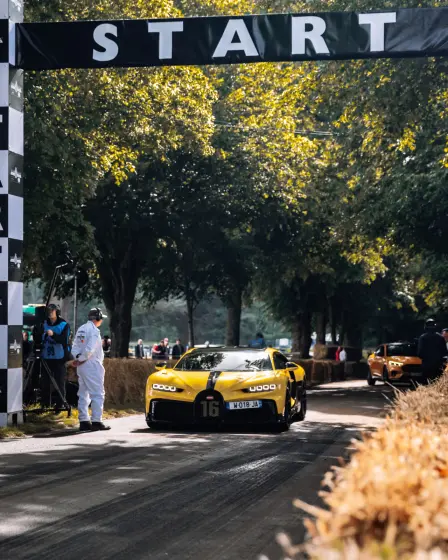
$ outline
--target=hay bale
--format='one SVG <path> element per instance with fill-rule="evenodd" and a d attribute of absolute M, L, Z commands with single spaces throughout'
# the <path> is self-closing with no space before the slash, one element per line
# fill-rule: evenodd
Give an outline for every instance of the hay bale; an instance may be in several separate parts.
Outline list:
<path fill-rule="evenodd" d="M 324 362 L 320 361 L 314 361 L 313 360 L 312 365 L 311 384 L 318 384 L 325 383 L 325 377 L 326 379 L 325 371 L 325 367 Z"/>
<path fill-rule="evenodd" d="M 342 362 L 333 360 L 332 362 L 331 360 L 332 368 L 332 380 L 335 381 L 341 381 L 345 380 L 346 376 L 345 366 L 345 362 Z"/>
<path fill-rule="evenodd" d="M 315 344 L 314 348 L 313 349 L 313 359 L 318 360 L 324 360 L 328 358 L 328 353 L 329 347 L 323 344 Z"/>
<path fill-rule="evenodd" d="M 379 430 L 354 444 L 356 450 L 349 463 L 328 473 L 323 482 L 330 490 L 321 494 L 328 509 L 320 509 L 297 500 L 295 505 L 315 517 L 315 521 L 305 520 L 311 539 L 306 546 L 306 552 L 313 558 L 323 560 L 332 559 L 377 560 L 381 558 L 417 560 L 448 557 L 448 375 L 444 375 L 441 379 L 427 387 L 419 387 L 414 391 L 398 392 L 392 415 Z M 303 550 L 296 548 L 288 557 L 302 558 Z"/>
<path fill-rule="evenodd" d="M 124 358 L 125 359 L 108 359 L 104 361 L 105 371 L 105 383 L 106 399 L 105 406 L 130 408 L 138 406 L 143 407 L 145 402 L 145 387 L 148 376 L 157 371 L 155 367 L 157 361 L 149 360 L 132 360 Z M 168 361 L 168 367 L 173 367 L 175 363 L 174 361 Z"/>
<path fill-rule="evenodd" d="M 148 376 L 156 371 L 155 366 L 157 362 L 152 360 L 148 360 L 118 359 L 113 358 L 104 360 L 105 374 L 105 408 L 143 408 L 145 403 L 145 387 Z M 76 369 L 70 366 L 67 368 L 68 374 L 68 380 L 72 382 L 77 382 Z M 175 361 L 168 361 L 169 367 L 174 366 Z"/>
<path fill-rule="evenodd" d="M 366 361 L 362 361 L 358 362 L 347 361 L 345 364 L 345 372 L 346 378 L 366 379 L 368 373 L 369 367 Z"/>

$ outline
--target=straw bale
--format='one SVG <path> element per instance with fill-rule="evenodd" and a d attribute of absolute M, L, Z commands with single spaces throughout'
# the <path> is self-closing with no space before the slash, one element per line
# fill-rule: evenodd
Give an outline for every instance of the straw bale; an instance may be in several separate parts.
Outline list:
<path fill-rule="evenodd" d="M 105 373 L 105 408 L 115 407 L 124 408 L 143 408 L 145 401 L 145 387 L 148 376 L 156 371 L 155 366 L 156 362 L 152 360 L 122 359 L 111 358 L 104 361 Z M 76 380 L 75 368 L 68 367 L 68 378 L 73 381 Z M 169 366 L 173 366 L 175 362 L 169 361 Z"/>
<path fill-rule="evenodd" d="M 448 558 L 448 377 L 444 376 L 438 382 L 405 393 L 397 391 L 393 410 L 383 426 L 376 432 L 355 443 L 355 451 L 348 465 L 335 468 L 326 475 L 324 482 L 326 489 L 321 495 L 328 509 L 320 509 L 296 500 L 295 505 L 316 519 L 305 521 L 312 539 L 305 549 L 312 558 L 342 560 L 400 559 L 429 560 Z M 301 557 L 304 547 L 295 547 L 282 536 L 287 557 Z"/>

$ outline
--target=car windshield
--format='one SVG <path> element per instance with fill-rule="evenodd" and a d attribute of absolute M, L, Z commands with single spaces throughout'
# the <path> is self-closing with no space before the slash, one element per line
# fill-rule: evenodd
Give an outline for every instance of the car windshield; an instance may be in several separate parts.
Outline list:
<path fill-rule="evenodd" d="M 387 352 L 388 356 L 417 357 L 417 348 L 415 344 L 407 343 L 398 343 L 396 344 L 389 344 L 387 348 Z"/>
<path fill-rule="evenodd" d="M 176 370 L 189 371 L 208 371 L 212 370 L 227 371 L 249 372 L 267 370 L 272 370 L 271 360 L 269 354 L 265 352 L 225 351 L 201 351 L 199 350 L 185 356 L 179 361 L 175 368 Z"/>

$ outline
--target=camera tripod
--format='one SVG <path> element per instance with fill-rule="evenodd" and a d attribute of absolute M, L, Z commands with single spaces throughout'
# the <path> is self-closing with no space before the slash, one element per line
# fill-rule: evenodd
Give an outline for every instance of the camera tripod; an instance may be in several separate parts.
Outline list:
<path fill-rule="evenodd" d="M 71 417 L 71 407 L 62 393 L 48 365 L 37 352 L 35 355 L 32 355 L 27 359 L 26 363 L 23 387 L 24 400 L 30 404 L 38 402 L 36 397 L 35 399 L 35 388 L 41 381 L 44 375 L 47 375 L 50 382 L 50 400 L 51 398 L 51 385 L 59 395 L 62 406 L 55 408 L 55 413 L 62 410 L 67 411 L 67 417 Z M 48 409 L 43 408 L 39 409 L 26 410 L 26 413 L 31 413 L 38 414 L 46 411 Z M 30 399 L 27 399 L 27 389 L 31 382 Z"/>

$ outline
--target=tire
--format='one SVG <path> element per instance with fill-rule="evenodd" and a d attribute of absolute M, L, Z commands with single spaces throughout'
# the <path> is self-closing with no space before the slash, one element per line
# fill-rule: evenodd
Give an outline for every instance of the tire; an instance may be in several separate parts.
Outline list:
<path fill-rule="evenodd" d="M 368 373 L 367 378 L 367 382 L 369 386 L 374 386 L 376 382 L 376 379 L 373 378 L 371 372 L 370 367 Z"/>
<path fill-rule="evenodd" d="M 149 420 L 149 415 L 145 417 L 145 418 L 147 425 L 150 429 L 159 430 L 163 429 L 163 424 Z"/>
<path fill-rule="evenodd" d="M 383 375 L 382 380 L 385 384 L 390 382 L 387 367 L 384 367 L 383 371 Z"/>
<path fill-rule="evenodd" d="M 301 396 L 301 407 L 299 412 L 295 415 L 294 420 L 295 421 L 301 421 L 305 420 L 307 409 L 307 398 L 306 387 L 304 387 Z"/>
<path fill-rule="evenodd" d="M 285 409 L 283 413 L 282 418 L 275 426 L 275 430 L 278 434 L 289 430 L 290 426 L 292 422 L 291 413 L 291 399 L 289 389 L 288 389 L 285 396 Z"/>

